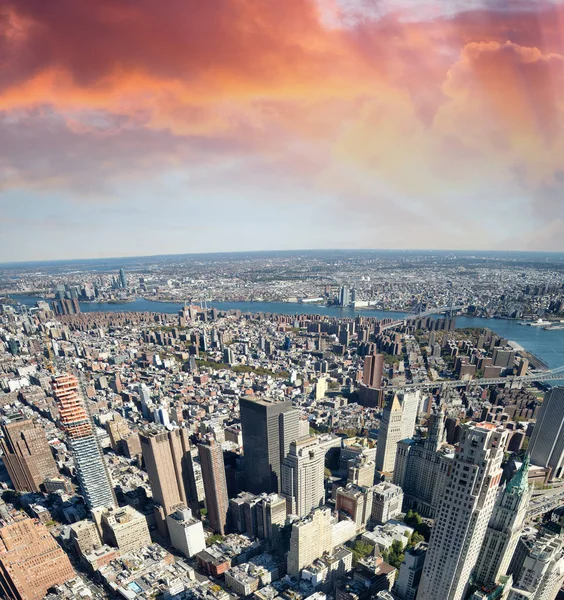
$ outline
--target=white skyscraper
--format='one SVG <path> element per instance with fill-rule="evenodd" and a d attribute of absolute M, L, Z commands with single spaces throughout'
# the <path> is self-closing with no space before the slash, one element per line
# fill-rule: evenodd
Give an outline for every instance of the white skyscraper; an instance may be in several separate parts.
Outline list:
<path fill-rule="evenodd" d="M 511 589 L 507 600 L 554 600 L 564 581 L 564 560 L 563 547 L 564 541 L 561 536 L 547 536 L 539 538 L 525 560 L 516 584 Z"/>
<path fill-rule="evenodd" d="M 529 453 L 532 464 L 551 468 L 551 478 L 560 478 L 564 473 L 564 387 L 559 387 L 550 390 L 545 396 L 536 421 L 529 445 Z"/>
<path fill-rule="evenodd" d="M 528 458 L 526 458 L 521 467 L 504 489 L 500 489 L 486 533 L 473 577 L 478 585 L 489 587 L 499 582 L 499 577 L 506 574 L 522 530 L 532 490 L 528 484 Z"/>
<path fill-rule="evenodd" d="M 281 495 L 286 498 L 289 512 L 299 516 L 306 516 L 314 508 L 323 504 L 325 499 L 324 482 L 324 463 L 325 453 L 317 438 L 313 436 L 307 436 L 291 443 L 289 453 L 282 463 L 281 476 Z"/>
<path fill-rule="evenodd" d="M 462 600 L 479 557 L 486 532 L 494 506 L 502 473 L 501 464 L 507 432 L 489 423 L 480 423 L 465 427 L 436 517 L 422 574 L 417 600 Z"/>
<path fill-rule="evenodd" d="M 398 442 L 413 436 L 415 429 L 418 407 L 420 399 L 420 391 L 396 395 L 389 399 L 384 411 L 378 435 L 376 459 L 376 470 L 391 473 L 394 469 Z"/>

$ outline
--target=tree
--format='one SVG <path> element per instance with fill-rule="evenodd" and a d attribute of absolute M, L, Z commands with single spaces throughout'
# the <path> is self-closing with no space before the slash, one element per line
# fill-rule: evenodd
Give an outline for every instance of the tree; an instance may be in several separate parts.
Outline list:
<path fill-rule="evenodd" d="M 423 535 L 422 535 L 416 531 L 414 531 L 409 540 L 408 545 L 409 547 L 413 547 L 424 540 L 425 539 Z"/>
<path fill-rule="evenodd" d="M 409 509 L 404 518 L 404 523 L 410 527 L 415 529 L 422 523 L 422 519 L 420 515 L 416 512 Z"/>
<path fill-rule="evenodd" d="M 210 536 L 209 536 L 206 541 L 206 546 L 211 546 L 216 543 L 221 543 L 219 542 L 223 541 L 223 536 L 219 534 L 215 534 Z"/>
<path fill-rule="evenodd" d="M 361 560 L 372 554 L 374 550 L 374 546 L 366 541 L 359 539 L 354 544 L 352 548 L 353 558 L 353 566 L 357 565 L 359 560 Z"/>
<path fill-rule="evenodd" d="M 404 558 L 404 551 L 402 542 L 398 540 L 394 540 L 391 546 L 386 550 L 382 551 L 382 556 L 385 562 L 399 570 Z"/>

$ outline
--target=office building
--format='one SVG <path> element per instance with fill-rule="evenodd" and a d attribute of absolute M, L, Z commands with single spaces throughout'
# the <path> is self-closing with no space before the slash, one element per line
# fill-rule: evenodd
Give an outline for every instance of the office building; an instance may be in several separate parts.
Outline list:
<path fill-rule="evenodd" d="M 28 518 L 23 518 L 0 528 L 0 595 L 7 600 L 42 600 L 51 586 L 60 585 L 75 577 L 75 573 L 68 557 L 43 524 Z"/>
<path fill-rule="evenodd" d="M 79 556 L 84 556 L 91 553 L 95 549 L 100 547 L 102 544 L 98 528 L 94 521 L 86 520 L 82 520 L 70 525 L 70 540 L 71 538 L 75 550 Z"/>
<path fill-rule="evenodd" d="M 185 506 L 181 506 L 172 513 L 167 516 L 167 523 L 170 539 L 173 546 L 187 557 L 190 558 L 206 548 L 205 536 L 202 521 L 193 517 L 191 510 Z"/>
<path fill-rule="evenodd" d="M 488 526 L 474 574 L 472 579 L 480 586 L 490 587 L 499 582 L 501 576 L 506 575 L 522 531 L 527 509 L 532 491 L 528 484 L 528 458 L 526 458 L 521 467 L 505 487 L 500 489 Z"/>
<path fill-rule="evenodd" d="M 365 455 L 360 455 L 349 461 L 347 482 L 362 487 L 369 487 L 374 484 L 375 472 L 375 462 L 371 460 Z"/>
<path fill-rule="evenodd" d="M 551 472 L 550 479 L 564 477 L 564 386 L 552 389 L 546 393 L 537 418 L 530 441 L 528 449 L 532 465 L 550 468 Z"/>
<path fill-rule="evenodd" d="M 126 274 L 123 268 L 122 267 L 119 271 L 119 279 L 120 287 L 124 289 L 128 288 L 127 278 Z"/>
<path fill-rule="evenodd" d="M 426 543 L 422 542 L 407 550 L 404 555 L 404 559 L 401 565 L 398 578 L 393 591 L 402 600 L 415 600 L 419 586 L 420 580 L 428 546 Z"/>
<path fill-rule="evenodd" d="M 325 499 L 324 480 L 324 465 L 325 453 L 315 436 L 307 436 L 291 443 L 289 453 L 282 463 L 282 477 L 281 494 L 287 501 L 288 513 L 300 516 L 306 516 L 314 508 L 323 504 Z"/>
<path fill-rule="evenodd" d="M 266 539 L 271 541 L 271 546 L 275 548 L 280 539 L 281 533 L 286 521 L 287 512 L 286 501 L 283 497 L 277 494 L 262 494 L 259 502 L 257 506 L 257 536 L 261 539 Z"/>
<path fill-rule="evenodd" d="M 479 556 L 494 506 L 502 473 L 501 464 L 508 431 L 488 423 L 479 423 L 465 427 L 437 513 L 422 574 L 417 600 L 463 600 Z"/>
<path fill-rule="evenodd" d="M 314 510 L 309 516 L 296 522 L 292 526 L 290 542 L 290 549 L 287 559 L 287 571 L 290 576 L 298 577 L 302 569 L 326 553 L 330 553 L 333 548 L 333 522 L 329 508 Z"/>
<path fill-rule="evenodd" d="M 3 438 L 0 439 L 0 447 L 2 451 L 2 460 L 7 470 L 16 491 L 21 492 L 39 492 L 46 479 L 57 478 L 59 473 L 44 431 L 43 427 L 29 419 L 19 418 L 2 425 Z"/>
<path fill-rule="evenodd" d="M 363 383 L 368 387 L 381 389 L 382 379 L 384 368 L 384 356 L 381 354 L 373 354 L 365 357 L 364 361 L 363 376 Z"/>
<path fill-rule="evenodd" d="M 393 482 L 404 490 L 404 508 L 416 510 L 420 515 L 429 518 L 433 518 L 443 493 L 454 456 L 454 449 L 445 443 L 445 417 L 444 408 L 435 411 L 431 416 L 428 435 L 425 439 L 405 439 L 400 441 L 397 446 L 396 461 L 393 473 Z"/>
<path fill-rule="evenodd" d="M 242 428 L 244 457 L 244 470 L 247 490 L 254 494 L 279 492 L 280 488 L 281 446 L 289 447 L 290 435 L 281 433 L 281 414 L 292 410 L 291 401 L 267 401 L 246 397 L 240 399 L 240 416 Z"/>
<path fill-rule="evenodd" d="M 389 398 L 383 413 L 378 434 L 376 458 L 376 469 L 381 472 L 392 473 L 394 469 L 398 442 L 407 438 L 411 438 L 414 434 L 420 397 L 420 391 L 402 394 L 394 394 Z"/>
<path fill-rule="evenodd" d="M 348 286 L 347 285 L 343 285 L 340 290 L 339 298 L 339 302 L 340 306 L 345 307 L 349 306 L 349 305 L 351 301 L 350 294 L 350 290 Z"/>
<path fill-rule="evenodd" d="M 388 482 L 382 482 L 373 487 L 372 513 L 371 514 L 372 520 L 379 524 L 383 524 L 392 519 L 394 519 L 401 514 L 404 494 L 402 489 L 398 486 Z"/>
<path fill-rule="evenodd" d="M 146 517 L 142 514 L 130 506 L 119 507 L 121 508 L 97 509 L 93 513 L 94 519 L 99 525 L 103 539 L 108 545 L 118 548 L 122 554 L 134 551 L 150 545 L 152 543 L 147 523 Z"/>
<path fill-rule="evenodd" d="M 75 460 L 77 476 L 82 494 L 86 504 L 91 510 L 100 507 L 109 507 L 117 505 L 112 484 L 105 460 L 103 456 L 85 404 L 80 394 L 78 380 L 72 375 L 62 375 L 54 378 L 53 388 L 59 411 L 59 420 L 62 428 L 68 436 L 69 444 Z"/>
<path fill-rule="evenodd" d="M 341 487 L 336 490 L 336 510 L 340 517 L 345 516 L 355 522 L 357 532 L 359 533 L 365 530 L 367 524 L 371 517 L 373 500 L 373 487 L 362 487 L 352 484 L 347 484 L 345 488 Z"/>
<path fill-rule="evenodd" d="M 508 596 L 507 600 L 554 600 L 564 582 L 564 558 L 563 547 L 564 541 L 562 536 L 541 536 L 536 541 L 533 547 L 524 561 L 523 566 L 518 577 Z"/>
<path fill-rule="evenodd" d="M 225 468 L 221 446 L 216 443 L 214 439 L 210 436 L 206 444 L 199 444 L 198 449 L 202 471 L 205 494 L 206 506 L 208 513 L 208 520 L 211 528 L 217 533 L 224 534 L 227 521 L 227 516 L 229 505 L 225 473 Z"/>
<path fill-rule="evenodd" d="M 157 525 L 162 536 L 167 536 L 166 523 L 166 517 L 180 505 L 197 504 L 197 493 L 190 447 L 188 430 L 183 428 L 168 430 L 158 427 L 146 430 L 140 435 L 142 453 L 154 500 L 157 504 Z"/>
<path fill-rule="evenodd" d="M 300 438 L 300 431 L 301 411 L 297 409 L 292 409 L 287 411 L 280 413 L 279 418 L 280 460 L 281 464 L 290 451 L 290 444 Z M 306 434 L 309 435 L 309 426 Z"/>

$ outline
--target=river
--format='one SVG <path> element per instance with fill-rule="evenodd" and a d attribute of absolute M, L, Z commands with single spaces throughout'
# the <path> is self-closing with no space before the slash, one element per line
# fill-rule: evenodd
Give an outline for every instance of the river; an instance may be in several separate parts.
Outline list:
<path fill-rule="evenodd" d="M 470 317 L 456 317 L 456 328 L 478 328 L 487 327 L 499 335 L 515 342 L 542 360 L 552 369 L 564 365 L 564 330 L 546 331 L 539 327 L 524 326 L 513 320 L 489 319 Z M 309 304 L 274 302 L 212 302 L 207 305 L 222 310 L 239 310 L 250 313 L 264 312 L 278 314 L 313 314 L 337 317 L 353 317 L 360 314 L 368 317 L 385 318 L 402 318 L 405 313 L 401 312 L 374 310 L 355 310 Z M 82 312 L 159 312 L 175 315 L 184 304 L 158 302 L 142 299 L 138 299 L 132 302 L 123 304 L 80 302 Z M 42 298 L 20 295 L 12 295 L 14 299 L 28 306 L 33 306 Z"/>

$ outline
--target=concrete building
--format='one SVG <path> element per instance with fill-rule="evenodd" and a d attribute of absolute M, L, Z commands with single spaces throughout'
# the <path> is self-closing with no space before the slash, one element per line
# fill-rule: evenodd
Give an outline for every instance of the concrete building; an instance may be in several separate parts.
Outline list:
<path fill-rule="evenodd" d="M 146 517 L 130 506 L 125 506 L 120 508 L 100 509 L 93 511 L 93 515 L 101 530 L 104 541 L 111 546 L 117 547 L 122 554 L 137 550 L 150 545 L 152 543 L 147 523 Z"/>
<path fill-rule="evenodd" d="M 306 516 L 314 508 L 323 504 L 325 500 L 324 479 L 324 465 L 325 453 L 320 446 L 319 441 L 315 436 L 307 436 L 291 443 L 289 453 L 282 463 L 281 495 L 287 500 L 287 507 L 288 513 L 300 516 Z"/>
<path fill-rule="evenodd" d="M 417 593 L 428 546 L 426 543 L 422 542 L 405 552 L 404 559 L 400 568 L 399 575 L 393 591 L 402 600 L 415 600 Z"/>
<path fill-rule="evenodd" d="M 384 410 L 378 435 L 376 457 L 376 469 L 381 472 L 392 473 L 394 469 L 398 442 L 404 439 L 412 437 L 414 433 L 420 399 L 420 391 L 402 394 L 394 394 L 389 398 Z"/>
<path fill-rule="evenodd" d="M 292 527 L 290 542 L 290 549 L 287 560 L 287 568 L 288 574 L 294 577 L 298 577 L 302 569 L 309 565 L 324 554 L 333 551 L 333 524 L 330 509 L 324 508 L 313 511 L 311 515 L 294 523 Z"/>
<path fill-rule="evenodd" d="M 561 536 L 545 536 L 538 539 L 529 554 L 525 559 L 520 575 L 509 593 L 508 600 L 554 600 L 564 582 L 564 558 L 563 547 L 564 541 Z"/>
<path fill-rule="evenodd" d="M 348 483 L 351 483 L 361 487 L 371 487 L 374 483 L 376 463 L 364 455 L 360 455 L 349 462 L 348 475 Z"/>
<path fill-rule="evenodd" d="M 424 517 L 433 518 L 444 491 L 448 475 L 454 456 L 454 449 L 445 444 L 445 417 L 444 408 L 432 413 L 431 421 L 427 438 L 423 440 L 405 439 L 400 441 L 397 446 L 396 461 L 393 474 L 393 482 L 404 490 L 404 507 L 415 510 Z"/>
<path fill-rule="evenodd" d="M 462 600 L 479 556 L 498 492 L 498 487 L 502 474 L 501 463 L 508 432 L 488 422 L 465 426 L 460 443 L 446 487 L 436 515 L 436 524 L 432 531 L 418 594 L 418 600 Z"/>
<path fill-rule="evenodd" d="M 158 504 L 156 517 L 158 529 L 162 536 L 166 536 L 166 517 L 181 505 L 187 506 L 197 501 L 197 494 L 189 440 L 188 430 L 183 428 L 168 430 L 161 428 L 154 428 L 143 432 L 140 436 L 141 447 L 146 470 L 148 474 L 154 501 Z"/>
<path fill-rule="evenodd" d="M 347 484 L 347 486 L 338 488 L 336 494 L 336 509 L 339 515 L 342 513 L 355 522 L 357 532 L 363 531 L 371 517 L 373 500 L 373 487 L 362 487 L 351 484 Z"/>
<path fill-rule="evenodd" d="M 521 467 L 510 481 L 505 488 L 501 488 L 493 510 L 473 577 L 474 581 L 481 586 L 490 587 L 499 582 L 500 577 L 507 574 L 510 562 L 513 556 L 520 536 L 523 530 L 524 522 L 532 491 L 528 484 L 528 458 L 526 458 Z"/>
<path fill-rule="evenodd" d="M 94 521 L 82 520 L 70 525 L 70 537 L 76 551 L 80 556 L 84 556 L 90 553 L 95 549 L 101 546 L 102 542 L 100 536 L 97 525 Z"/>
<path fill-rule="evenodd" d="M 552 389 L 546 393 L 538 414 L 537 420 L 532 433 L 528 450 L 532 464 L 550 468 L 551 472 L 550 479 L 564 477 L 564 386 Z"/>
<path fill-rule="evenodd" d="M 181 507 L 167 516 L 167 523 L 170 539 L 173 546 L 187 557 L 190 558 L 206 548 L 205 538 L 202 521 L 193 517 L 192 512 L 188 507 Z"/>
<path fill-rule="evenodd" d="M 390 520 L 394 519 L 402 512 L 403 496 L 403 490 L 398 486 L 388 482 L 383 482 L 373 487 L 373 494 L 371 518 L 377 523 L 383 524 Z"/>
<path fill-rule="evenodd" d="M 254 494 L 278 492 L 280 488 L 281 447 L 286 447 L 291 436 L 287 434 L 280 435 L 281 423 L 286 423 L 279 418 L 281 414 L 292 410 L 292 405 L 290 401 L 270 401 L 260 400 L 250 397 L 240 398 L 240 416 L 243 436 L 244 464 L 246 484 L 247 490 Z"/>
<path fill-rule="evenodd" d="M 67 556 L 44 525 L 29 518 L 23 518 L 0 528 L 0 595 L 7 600 L 41 600 L 47 593 L 48 589 L 53 586 L 62 584 L 75 577 L 75 573 Z"/>
<path fill-rule="evenodd" d="M 18 418 L 2 425 L 3 438 L 0 439 L 0 448 L 2 452 L 2 460 L 7 470 L 16 491 L 23 492 L 39 492 L 46 479 L 57 478 L 59 473 L 43 428 L 29 419 Z"/>
<path fill-rule="evenodd" d="M 210 436 L 207 444 L 199 444 L 198 449 L 202 471 L 205 493 L 206 505 L 210 527 L 217 533 L 224 534 L 227 521 L 227 516 L 229 505 L 225 472 L 225 468 L 221 446 L 216 443 L 214 439 Z"/>
<path fill-rule="evenodd" d="M 363 383 L 370 388 L 376 388 L 380 389 L 382 384 L 382 379 L 384 368 L 384 356 L 381 354 L 373 354 L 365 357 L 363 371 Z"/>
<path fill-rule="evenodd" d="M 69 444 L 73 452 L 80 489 L 86 504 L 91 510 L 100 507 L 111 507 L 117 505 L 112 482 L 87 410 L 80 393 L 78 381 L 74 376 L 62 375 L 54 378 L 53 385 L 54 394 L 58 404 L 60 425 L 69 437 Z"/>

